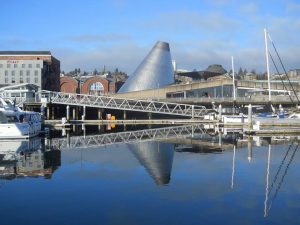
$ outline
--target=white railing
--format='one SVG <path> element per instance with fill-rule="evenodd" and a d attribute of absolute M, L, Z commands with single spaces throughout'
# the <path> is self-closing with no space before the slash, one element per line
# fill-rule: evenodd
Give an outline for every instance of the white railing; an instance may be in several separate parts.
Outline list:
<path fill-rule="evenodd" d="M 102 96 L 86 95 L 70 93 L 69 93 L 42 91 L 42 98 L 46 98 L 49 102 L 57 104 L 73 105 L 82 106 L 111 109 L 133 111 L 156 113 L 190 117 L 195 118 L 203 117 L 207 112 L 206 108 L 204 106 L 200 106 L 187 104 L 173 103 L 163 102 L 148 100 L 142 100 Z"/>

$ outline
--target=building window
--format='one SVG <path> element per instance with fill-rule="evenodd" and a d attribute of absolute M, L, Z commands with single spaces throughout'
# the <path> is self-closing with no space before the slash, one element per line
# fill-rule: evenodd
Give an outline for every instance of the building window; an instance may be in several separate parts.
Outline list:
<path fill-rule="evenodd" d="M 13 77 L 15 76 L 11 77 L 11 83 L 15 83 L 15 77 Z"/>
<path fill-rule="evenodd" d="M 7 68 L 11 68 L 11 65 L 9 64 L 7 64 Z"/>
<path fill-rule="evenodd" d="M 92 83 L 89 88 L 89 94 L 96 95 L 101 95 L 104 91 L 104 85 L 103 87 L 102 83 L 98 82 L 94 82 L 96 83 Z"/>
<path fill-rule="evenodd" d="M 15 76 L 15 72 L 14 69 L 11 73 L 12 76 Z"/>
<path fill-rule="evenodd" d="M 22 68 L 25 68 L 25 64 L 22 64 Z"/>
<path fill-rule="evenodd" d="M 5 74 L 5 76 L 8 76 L 8 71 L 6 69 Z"/>
<path fill-rule="evenodd" d="M 34 82 L 37 83 L 38 83 L 38 77 L 35 77 Z"/>
<path fill-rule="evenodd" d="M 40 64 L 36 64 L 36 68 L 40 68 Z"/>
<path fill-rule="evenodd" d="M 24 81 L 23 77 L 20 77 L 20 83 L 23 83 Z"/>
<path fill-rule="evenodd" d="M 34 73 L 35 76 L 38 76 L 38 70 L 35 70 Z"/>
<path fill-rule="evenodd" d="M 26 77 L 26 83 L 30 83 L 30 77 Z"/>
<path fill-rule="evenodd" d="M 26 76 L 30 76 L 30 70 L 27 70 L 26 72 Z"/>
<path fill-rule="evenodd" d="M 8 77 L 5 77 L 5 83 L 8 83 Z"/>
<path fill-rule="evenodd" d="M 14 64 L 14 68 L 17 68 L 18 67 L 17 64 Z"/>
<path fill-rule="evenodd" d="M 23 71 L 21 69 L 20 74 L 20 76 L 23 76 Z"/>
<path fill-rule="evenodd" d="M 32 68 L 32 64 L 28 64 L 28 68 Z"/>

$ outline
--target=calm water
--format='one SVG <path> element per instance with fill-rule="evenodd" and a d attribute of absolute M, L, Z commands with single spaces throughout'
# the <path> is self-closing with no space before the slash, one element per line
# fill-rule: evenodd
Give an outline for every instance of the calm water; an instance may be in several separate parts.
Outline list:
<path fill-rule="evenodd" d="M 0 224 L 125 224 L 240 224 L 300 224 L 300 218 L 300 156 L 297 137 L 263 138 L 255 137 L 251 139 L 227 135 L 219 136 L 208 135 L 195 131 L 191 137 L 188 130 L 168 131 L 168 136 L 158 129 L 161 133 L 143 134 L 127 131 L 123 136 L 118 134 L 77 136 L 67 135 L 62 138 L 35 139 L 30 142 L 0 142 L 1 151 L 0 156 L 1 177 L 0 184 Z M 174 134 L 181 131 L 181 137 Z M 139 138 L 139 143 L 133 140 Z M 154 136 L 162 140 L 157 140 Z"/>

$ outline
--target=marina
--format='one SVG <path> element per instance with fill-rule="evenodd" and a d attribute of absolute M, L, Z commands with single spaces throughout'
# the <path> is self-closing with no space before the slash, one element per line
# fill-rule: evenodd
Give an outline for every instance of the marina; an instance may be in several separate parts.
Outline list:
<path fill-rule="evenodd" d="M 155 224 L 198 224 L 199 219 L 211 224 L 221 223 L 220 218 L 232 224 L 238 224 L 246 220 L 256 224 L 267 224 L 280 223 L 289 218 L 289 224 L 295 224 L 299 222 L 298 208 L 296 202 L 300 194 L 297 188 L 299 179 L 298 170 L 299 155 L 298 150 L 300 141 L 299 136 L 274 136 L 270 137 L 254 136 L 242 136 L 236 133 L 215 133 L 202 126 L 192 129 L 192 125 L 173 127 L 156 127 L 148 129 L 140 126 L 129 126 L 124 133 L 122 125 L 115 127 L 116 131 L 110 131 L 103 127 L 100 132 L 84 134 L 81 126 L 74 130 L 67 130 L 63 135 L 61 130 L 51 131 L 48 137 L 2 143 L 0 155 L 0 196 L 3 202 L 0 213 L 2 223 L 16 224 L 22 222 L 27 224 L 47 217 L 43 224 L 63 223 L 82 224 L 82 218 L 86 224 L 96 220 L 105 223 L 125 223 Z M 38 214 L 29 213 L 33 210 L 22 205 L 27 201 L 42 208 Z M 49 217 L 49 210 L 62 215 L 59 217 Z M 182 218 L 181 213 L 189 211 L 189 218 Z M 87 129 L 96 131 L 98 127 L 91 126 Z M 143 205 L 143 213 L 138 209 Z M 14 212 L 10 208 L 18 211 L 17 216 Z M 126 142 L 121 136 L 129 138 Z M 287 217 L 278 217 L 282 213 Z M 88 217 L 82 216 L 88 212 Z M 215 209 L 211 213 L 210 208 Z M 159 217 L 153 216 L 159 213 Z"/>

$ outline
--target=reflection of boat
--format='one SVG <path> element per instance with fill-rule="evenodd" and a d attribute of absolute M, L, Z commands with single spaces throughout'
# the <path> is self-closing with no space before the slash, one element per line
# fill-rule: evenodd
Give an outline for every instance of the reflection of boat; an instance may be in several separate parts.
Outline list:
<path fill-rule="evenodd" d="M 51 177 L 52 173 L 60 164 L 60 150 L 55 150 L 45 151 L 44 146 L 41 141 L 41 138 L 35 138 L 28 140 L 22 140 L 0 141 L 0 179 L 11 179 L 19 177 L 36 177 L 40 176 Z"/>
<path fill-rule="evenodd" d="M 9 100 L 4 100 L 0 97 L 0 139 L 17 138 L 28 138 L 39 135 L 41 130 L 41 114 L 36 112 L 23 111 L 12 102 Z"/>

